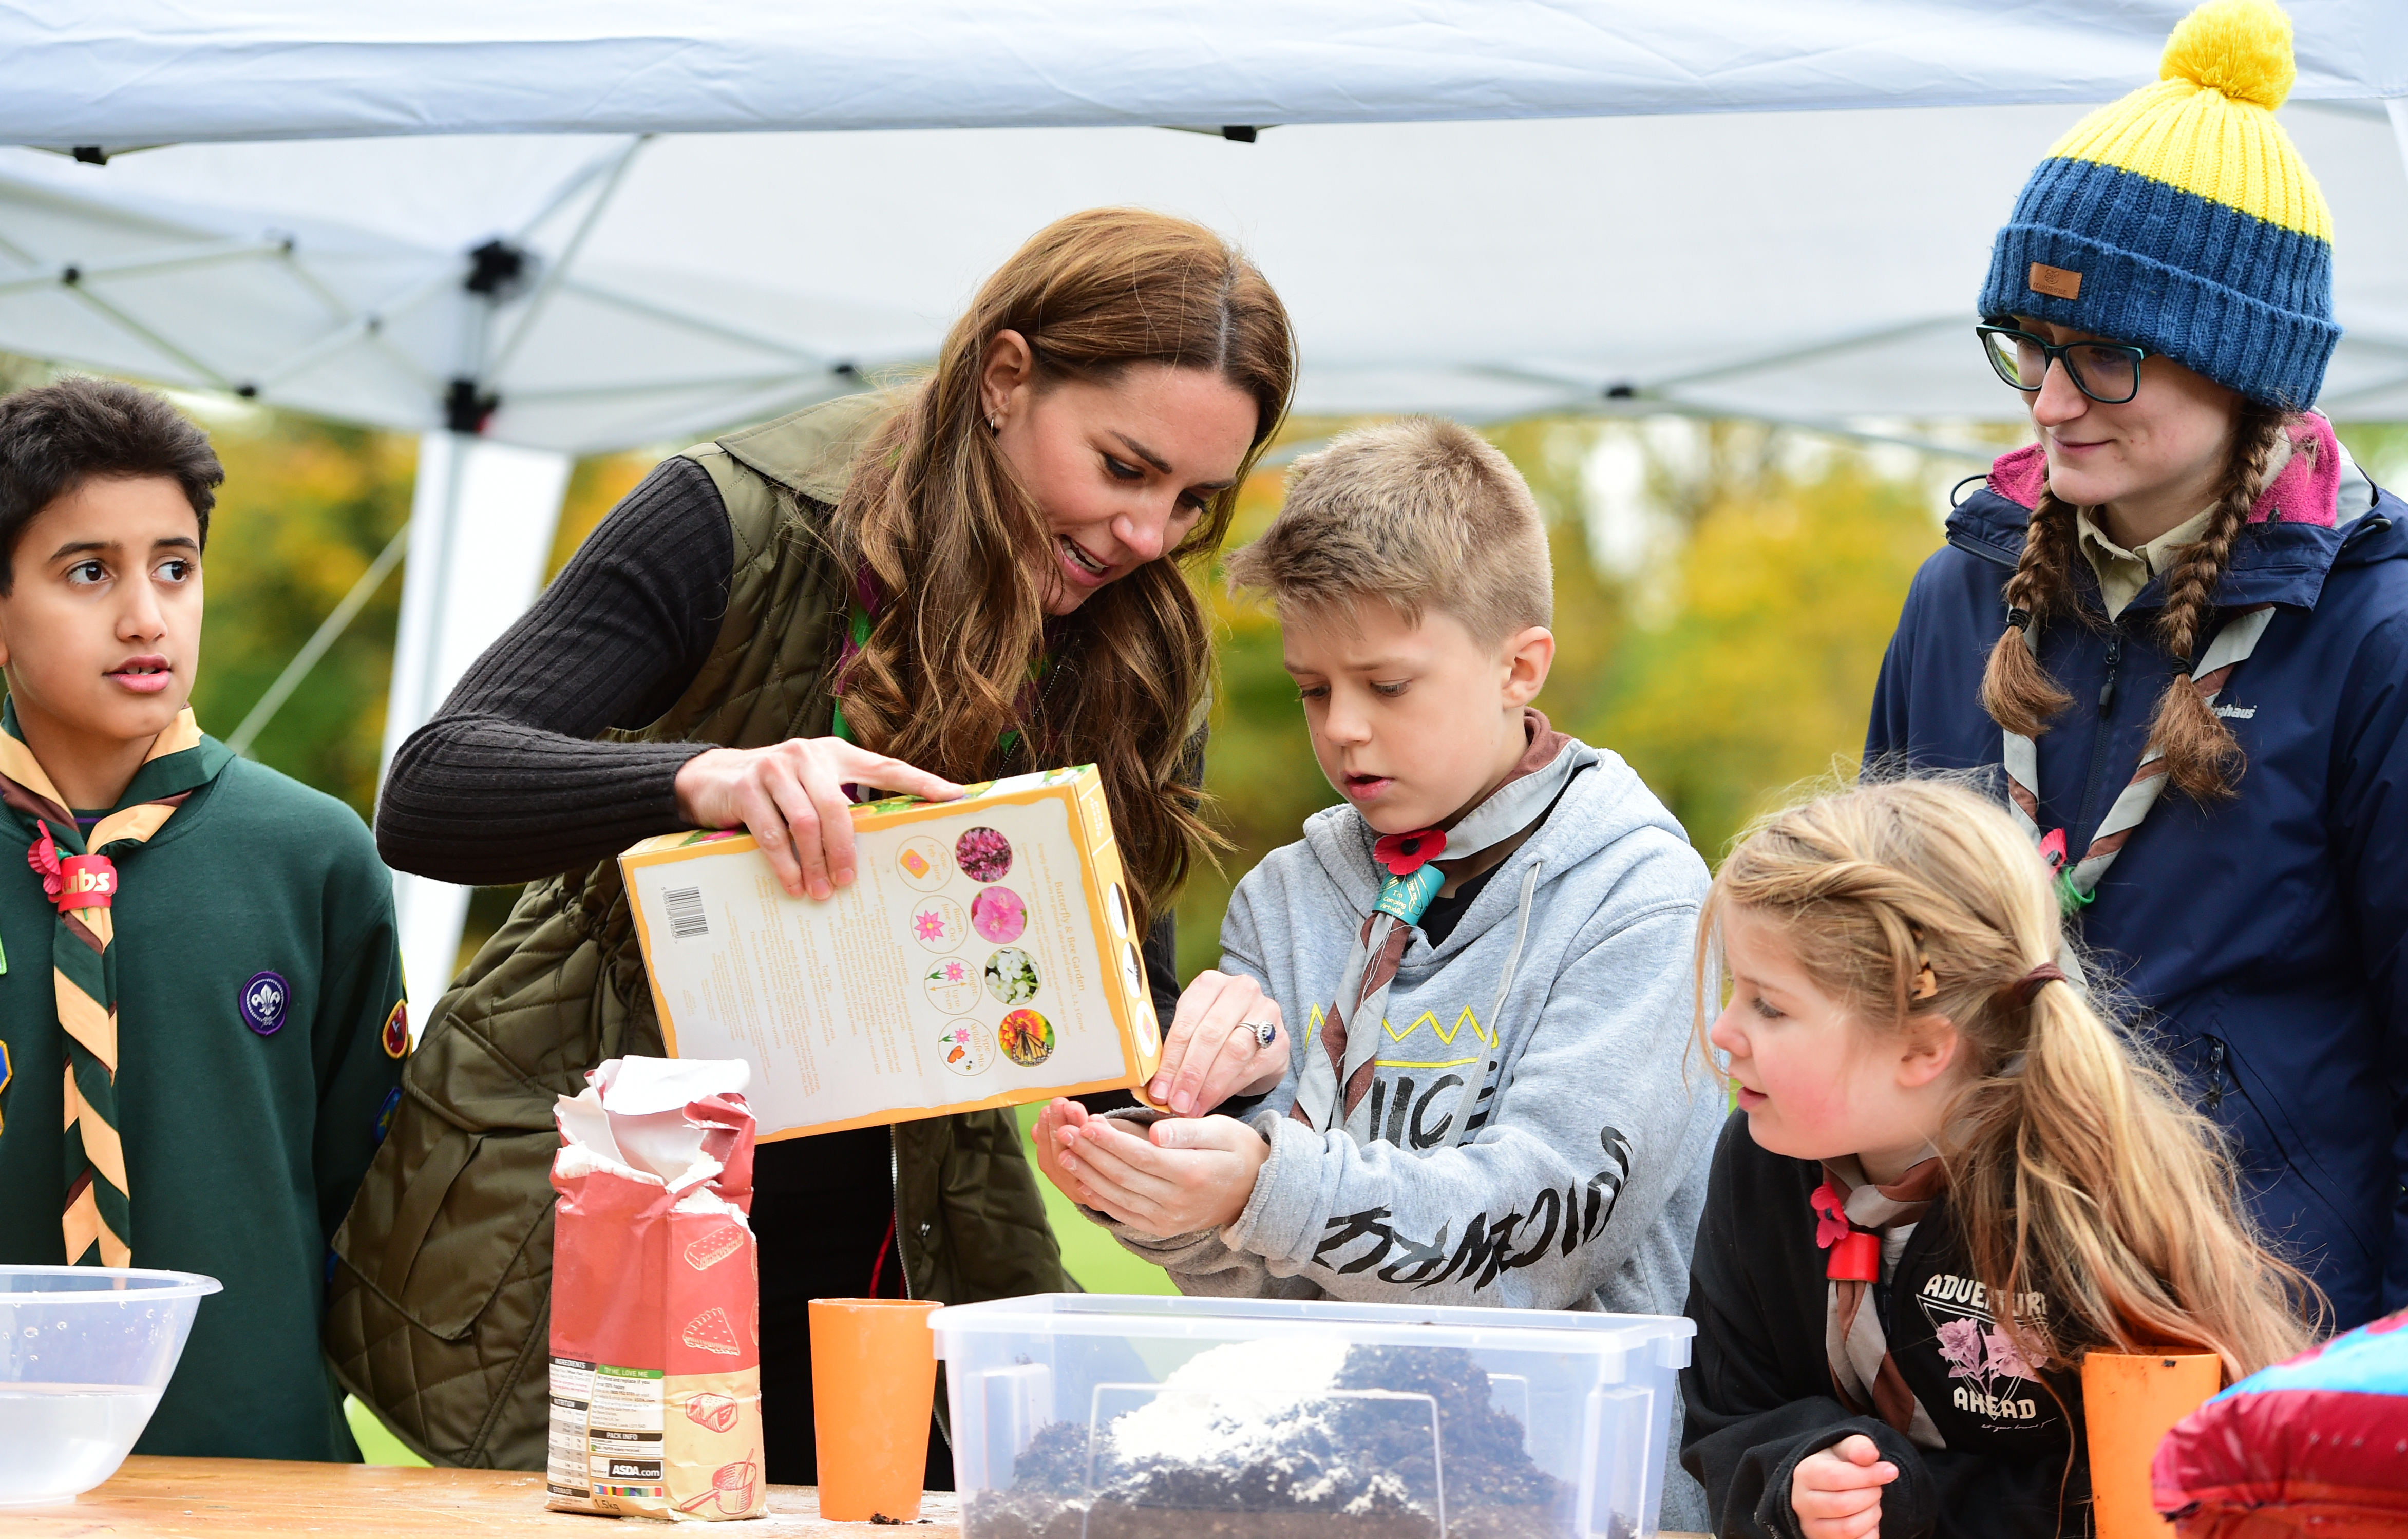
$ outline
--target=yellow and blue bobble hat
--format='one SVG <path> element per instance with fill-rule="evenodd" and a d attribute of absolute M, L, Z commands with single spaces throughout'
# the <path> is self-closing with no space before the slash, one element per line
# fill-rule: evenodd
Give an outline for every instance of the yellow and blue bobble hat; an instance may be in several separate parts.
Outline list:
<path fill-rule="evenodd" d="M 2312 405 L 2341 332 L 2330 317 L 2331 219 L 2326 201 L 2274 113 L 2296 79 L 2290 21 L 2271 0 L 2207 0 L 2176 25 L 2163 52 L 2159 80 L 2090 114 L 2061 138 L 2028 180 L 1998 238 L 1979 305 L 1985 317 L 2022 314 L 2158 352 L 2244 396 L 2286 410 Z"/>

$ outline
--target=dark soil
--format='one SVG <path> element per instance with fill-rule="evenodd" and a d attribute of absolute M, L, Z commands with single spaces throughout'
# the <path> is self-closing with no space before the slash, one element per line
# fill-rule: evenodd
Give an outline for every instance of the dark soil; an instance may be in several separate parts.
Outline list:
<path fill-rule="evenodd" d="M 968 1494 L 964 1501 L 965 1539 L 1441 1539 L 1432 1494 L 1439 1489 L 1426 1420 L 1417 1427 L 1377 1402 L 1326 1398 L 1279 1412 L 1255 1455 L 1238 1466 L 1155 1456 L 1124 1460 L 1107 1438 L 1095 1449 L 1095 1489 L 1088 1490 L 1089 1429 L 1082 1423 L 1051 1422 L 1015 1460 L 1013 1484 L 1005 1491 Z M 1469 1353 L 1459 1349 L 1357 1346 L 1349 1349 L 1333 1388 L 1430 1395 L 1438 1404 L 1448 1539 L 1570 1539 L 1555 1514 L 1564 1488 L 1526 1455 L 1522 1423 L 1491 1406 L 1488 1377 Z"/>

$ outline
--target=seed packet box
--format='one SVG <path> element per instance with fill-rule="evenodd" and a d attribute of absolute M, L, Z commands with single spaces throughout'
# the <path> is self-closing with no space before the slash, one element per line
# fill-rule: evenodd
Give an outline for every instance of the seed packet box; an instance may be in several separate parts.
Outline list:
<path fill-rule="evenodd" d="M 1154 1073 L 1161 1043 L 1102 783 L 1091 765 L 976 784 L 955 802 L 891 798 L 853 808 L 857 877 L 825 901 L 787 896 L 749 833 L 699 832 L 646 839 L 620 856 L 666 1053 L 673 1057 L 745 1059 L 754 1071 L 749 1097 L 763 1142 L 1144 1084 Z"/>

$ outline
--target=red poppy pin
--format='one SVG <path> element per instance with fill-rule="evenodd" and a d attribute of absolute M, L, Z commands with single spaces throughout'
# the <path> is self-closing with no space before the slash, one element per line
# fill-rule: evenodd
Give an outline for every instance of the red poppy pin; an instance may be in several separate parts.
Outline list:
<path fill-rule="evenodd" d="M 1810 1195 L 1810 1204 L 1817 1214 L 1816 1241 L 1818 1247 L 1828 1248 L 1846 1238 L 1851 1233 L 1851 1226 L 1844 1213 L 1843 1199 L 1828 1177 L 1826 1181 Z"/>
<path fill-rule="evenodd" d="M 50 830 L 47 823 L 37 821 L 37 837 L 28 852 L 28 866 L 41 879 L 46 897 L 53 900 L 59 897 L 63 886 L 62 869 Z"/>
<path fill-rule="evenodd" d="M 2039 847 L 2045 863 L 2053 873 L 2065 866 L 2069 854 L 2067 833 L 2062 827 L 2050 831 L 2042 841 Z"/>
<path fill-rule="evenodd" d="M 1375 841 L 1374 857 L 1392 876 L 1400 878 L 1412 875 L 1442 852 L 1446 840 L 1444 831 L 1433 828 L 1387 835 Z"/>

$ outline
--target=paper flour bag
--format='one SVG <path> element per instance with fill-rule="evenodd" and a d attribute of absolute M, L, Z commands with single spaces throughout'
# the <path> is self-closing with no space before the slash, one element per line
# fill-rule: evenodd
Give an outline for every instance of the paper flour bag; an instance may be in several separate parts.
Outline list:
<path fill-rule="evenodd" d="M 750 1071 L 741 1060 L 674 1060 L 631 1057 L 602 1063 L 580 1096 L 560 1098 L 555 1110 L 564 1143 L 552 1169 L 557 1200 L 552 1278 L 549 1506 L 560 1510 L 682 1520 L 753 1517 L 766 1512 L 759 1397 L 756 1250 L 748 1221 L 755 1125 L 743 1095 Z"/>

